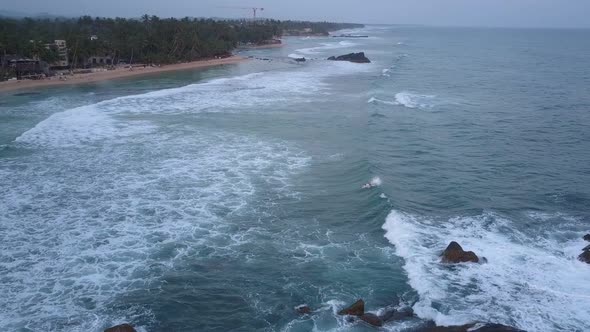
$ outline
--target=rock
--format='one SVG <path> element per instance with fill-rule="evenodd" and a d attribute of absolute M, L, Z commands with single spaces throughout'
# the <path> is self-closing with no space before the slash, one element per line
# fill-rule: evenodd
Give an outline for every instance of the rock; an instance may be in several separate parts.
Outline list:
<path fill-rule="evenodd" d="M 371 61 L 365 56 L 364 52 L 360 52 L 358 53 L 352 53 L 336 57 L 334 56 L 329 57 L 328 60 L 337 61 L 347 61 L 355 63 L 370 63 Z"/>
<path fill-rule="evenodd" d="M 447 327 L 437 326 L 432 322 L 427 326 L 417 331 L 420 332 L 525 332 L 525 331 L 512 327 L 499 324 L 468 324 L 460 326 L 449 326 Z"/>
<path fill-rule="evenodd" d="M 342 34 L 333 36 L 331 37 L 335 38 L 367 38 L 370 36 L 366 35 L 359 35 L 345 34 Z"/>
<path fill-rule="evenodd" d="M 441 262 L 446 263 L 454 263 L 473 262 L 478 263 L 479 259 L 477 255 L 471 251 L 464 251 L 462 247 L 456 242 L 452 241 L 444 251 L 441 256 L 442 256 Z"/>
<path fill-rule="evenodd" d="M 474 327 L 474 324 L 470 324 L 459 326 L 449 326 L 445 327 L 441 326 L 437 326 L 433 323 L 435 322 L 430 322 L 427 326 L 417 330 L 419 332 L 467 332 L 470 328 Z"/>
<path fill-rule="evenodd" d="M 399 310 L 395 310 L 395 309 L 388 311 L 387 311 L 380 316 L 380 317 L 383 322 L 396 321 L 405 319 L 413 317 L 414 313 L 411 307 L 406 307 Z"/>
<path fill-rule="evenodd" d="M 579 260 L 588 264 L 590 264 L 590 251 L 584 251 L 583 253 L 578 256 L 578 258 Z"/>
<path fill-rule="evenodd" d="M 294 61 L 299 62 L 306 62 L 306 58 L 304 57 L 300 58 L 294 58 Z"/>
<path fill-rule="evenodd" d="M 587 246 L 582 249 L 582 251 L 590 251 L 590 245 Z"/>
<path fill-rule="evenodd" d="M 383 322 L 381 318 L 374 314 L 370 313 L 366 313 L 361 316 L 360 317 L 361 320 L 373 326 L 381 327 L 383 324 Z"/>
<path fill-rule="evenodd" d="M 525 331 L 516 328 L 499 324 L 486 324 L 482 327 L 480 327 L 472 331 L 475 332 L 523 332 Z"/>
<path fill-rule="evenodd" d="M 104 332 L 137 332 L 131 325 L 127 324 L 122 324 L 104 330 Z"/>
<path fill-rule="evenodd" d="M 585 234 L 587 235 L 584 235 L 583 239 L 586 241 L 590 241 L 590 234 Z"/>
<path fill-rule="evenodd" d="M 308 306 L 304 304 L 296 307 L 295 308 L 296 312 L 303 315 L 307 314 L 311 314 L 312 312 L 311 308 Z"/>
<path fill-rule="evenodd" d="M 360 299 L 347 308 L 343 309 L 338 312 L 338 315 L 343 315 L 362 316 L 364 313 L 364 308 L 365 302 L 361 299 Z"/>

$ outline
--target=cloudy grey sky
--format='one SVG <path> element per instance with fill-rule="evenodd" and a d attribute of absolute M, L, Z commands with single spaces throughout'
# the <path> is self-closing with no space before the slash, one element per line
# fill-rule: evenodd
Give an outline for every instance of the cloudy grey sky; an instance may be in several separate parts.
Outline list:
<path fill-rule="evenodd" d="M 266 8 L 261 16 L 283 19 L 323 20 L 368 23 L 425 24 L 429 25 L 462 26 L 546 27 L 590 27 L 590 0 L 20 0 L 16 1 L 0 0 L 3 4 L 0 9 L 30 13 L 48 12 L 52 14 L 71 15 L 113 16 L 136 17 L 145 13 L 164 17 L 179 16 L 249 17 L 249 10 L 226 8 L 226 6 L 247 7 L 255 6 Z"/>

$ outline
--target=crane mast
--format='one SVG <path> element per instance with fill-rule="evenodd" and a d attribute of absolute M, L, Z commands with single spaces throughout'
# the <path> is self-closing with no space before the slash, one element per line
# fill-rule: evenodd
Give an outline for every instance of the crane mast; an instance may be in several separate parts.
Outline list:
<path fill-rule="evenodd" d="M 226 8 L 235 9 L 248 10 L 252 12 L 252 18 L 255 20 L 257 18 L 258 12 L 260 12 L 264 11 L 264 8 L 260 7 L 246 7 L 228 6 L 221 6 L 218 8 Z"/>

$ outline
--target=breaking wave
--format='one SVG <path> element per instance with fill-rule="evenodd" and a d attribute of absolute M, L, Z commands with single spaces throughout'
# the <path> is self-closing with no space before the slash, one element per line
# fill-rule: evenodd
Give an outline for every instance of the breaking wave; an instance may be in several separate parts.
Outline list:
<path fill-rule="evenodd" d="M 368 103 L 376 104 L 395 105 L 400 105 L 406 107 L 406 108 L 426 110 L 431 109 L 437 105 L 438 101 L 436 100 L 436 96 L 432 95 L 415 94 L 407 92 L 400 92 L 395 95 L 395 100 L 393 101 L 381 99 L 373 97 L 368 100 Z"/>
<path fill-rule="evenodd" d="M 518 232 L 510 220 L 493 213 L 488 213 L 471 217 L 457 217 L 446 220 L 415 215 L 392 210 L 382 228 L 386 231 L 385 237 L 395 246 L 396 254 L 405 260 L 404 268 L 408 275 L 410 285 L 419 293 L 420 299 L 413 307 L 420 318 L 433 320 L 439 325 L 456 325 L 476 321 L 486 321 L 513 325 L 528 331 L 590 331 L 590 285 L 586 282 L 590 277 L 590 269 L 576 258 L 584 244 L 578 233 L 569 233 L 568 237 L 550 236 L 553 232 L 534 237 Z M 487 264 L 468 264 L 450 267 L 439 263 L 439 254 L 450 241 L 457 241 L 465 248 L 489 259 Z M 560 216 L 554 216 L 562 225 L 570 222 Z M 526 216 L 533 222 L 536 216 Z"/>
<path fill-rule="evenodd" d="M 400 92 L 395 95 L 396 102 L 399 104 L 404 106 L 408 108 L 427 109 L 432 108 L 435 104 L 435 100 L 436 96 L 432 95 L 416 94 L 408 92 Z"/>
<path fill-rule="evenodd" d="M 367 102 L 367 103 L 374 104 L 380 104 L 395 105 L 399 105 L 399 103 L 395 101 L 389 101 L 376 98 L 377 97 L 371 97 Z"/>
<path fill-rule="evenodd" d="M 319 46 L 310 48 L 304 48 L 296 50 L 297 53 L 301 53 L 309 55 L 318 54 L 322 53 L 324 51 L 344 48 L 348 48 L 358 45 L 354 43 L 349 41 L 339 41 L 341 42 L 336 42 L 324 43 L 320 44 L 323 46 Z"/>

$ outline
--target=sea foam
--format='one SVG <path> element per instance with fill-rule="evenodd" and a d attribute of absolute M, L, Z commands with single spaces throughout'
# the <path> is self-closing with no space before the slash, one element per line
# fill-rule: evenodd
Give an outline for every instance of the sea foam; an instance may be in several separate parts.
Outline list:
<path fill-rule="evenodd" d="M 194 126 L 194 115 L 204 112 L 231 112 L 276 101 L 289 94 L 295 99 L 326 87 L 320 80 L 333 73 L 327 69 L 318 76 L 307 73 L 294 74 L 287 83 L 279 74 L 254 74 L 108 100 L 55 113 L 18 137 L 11 145 L 36 149 L 31 153 L 16 159 L 4 159 L 0 165 L 0 174 L 11 174 L 0 178 L 0 223 L 3 228 L 0 237 L 4 249 L 0 252 L 1 291 L 6 297 L 0 304 L 0 329 L 9 331 L 25 328 L 43 331 L 79 331 L 98 330 L 108 324 L 135 319 L 150 323 L 154 315 L 147 306 L 135 306 L 113 312 L 109 310 L 122 296 L 145 288 L 156 289 L 163 285 L 165 273 L 188 258 L 204 252 L 214 256 L 232 255 L 253 238 L 251 228 L 236 231 L 226 218 L 250 213 L 250 205 L 262 187 L 276 197 L 291 197 L 297 195 L 289 186 L 290 177 L 308 164 L 309 159 L 297 146 L 245 134 L 237 135 L 213 128 Z M 256 209 L 264 209 L 264 204 L 256 204 Z"/>
<path fill-rule="evenodd" d="M 457 217 L 446 220 L 409 214 L 394 210 L 389 215 L 383 227 L 387 239 L 395 246 L 396 254 L 405 260 L 404 268 L 408 275 L 410 285 L 419 293 L 420 299 L 413 307 L 419 317 L 433 320 L 440 325 L 454 325 L 477 321 L 493 322 L 516 326 L 529 331 L 590 331 L 590 287 L 586 281 L 590 279 L 590 269 L 575 258 L 585 243 L 577 237 L 566 240 L 558 240 L 546 235 L 542 238 L 531 237 L 517 231 L 511 221 L 492 213 L 469 217 Z M 451 268 L 440 263 L 439 254 L 450 241 L 457 241 L 467 250 L 471 250 L 488 259 L 488 264 L 467 264 Z"/>
<path fill-rule="evenodd" d="M 308 55 L 319 54 L 325 51 L 338 49 L 349 48 L 357 45 L 358 44 L 348 41 L 341 41 L 339 42 L 321 43 L 320 46 L 308 48 L 297 49 L 296 52 L 299 53 L 307 54 Z"/>
<path fill-rule="evenodd" d="M 437 96 L 432 95 L 418 94 L 407 92 L 400 92 L 395 95 L 395 99 L 397 103 L 404 106 L 408 108 L 429 109 L 435 106 L 435 97 Z"/>

